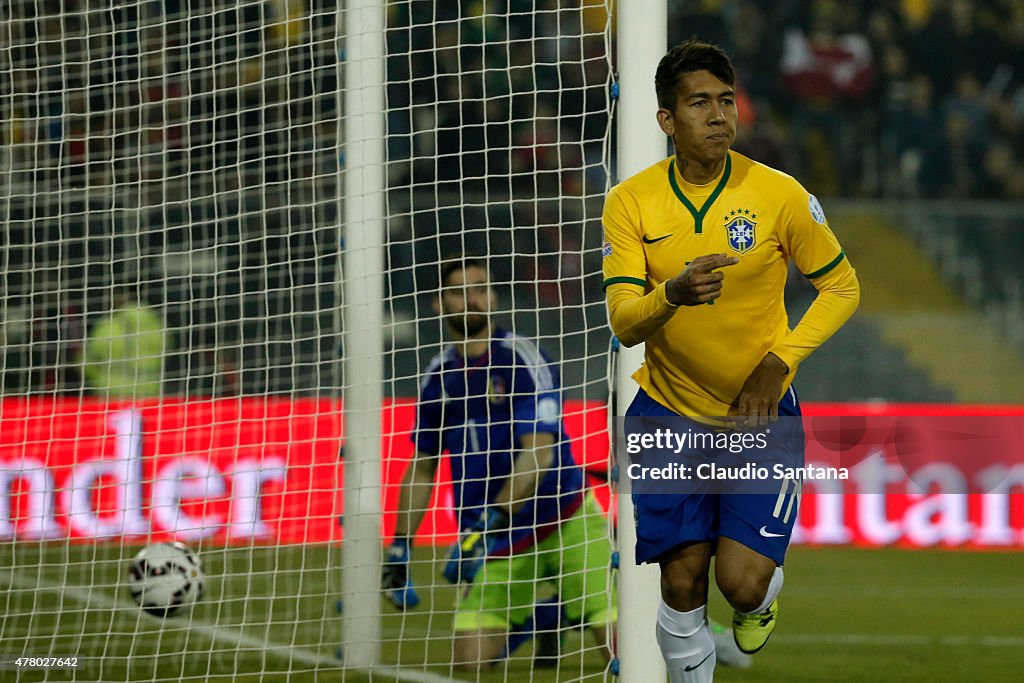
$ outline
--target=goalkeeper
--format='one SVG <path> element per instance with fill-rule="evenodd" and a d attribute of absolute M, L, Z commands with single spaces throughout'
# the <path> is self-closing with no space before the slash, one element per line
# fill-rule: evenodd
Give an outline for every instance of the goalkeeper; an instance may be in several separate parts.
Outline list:
<path fill-rule="evenodd" d="M 464 584 L 454 621 L 453 661 L 458 669 L 473 670 L 488 666 L 524 640 L 523 634 L 557 630 L 562 618 L 570 625 L 586 625 L 607 658 L 617 608 L 610 573 L 611 548 L 605 520 L 593 496 L 585 491 L 583 469 L 574 461 L 561 420 L 561 396 L 557 369 L 533 342 L 492 325 L 489 314 L 497 303 L 486 266 L 481 260 L 468 259 L 441 264 L 441 290 L 433 304 L 453 340 L 430 363 L 422 379 L 414 438 L 416 453 L 402 484 L 395 534 L 383 571 L 383 587 L 398 607 L 413 607 L 419 602 L 408 572 L 412 537 L 426 512 L 442 450 L 449 453 L 457 518 L 461 531 L 459 541 L 450 551 L 442 574 L 450 582 Z M 552 598 L 538 592 L 545 581 L 555 589 L 563 609 L 552 609 Z"/>

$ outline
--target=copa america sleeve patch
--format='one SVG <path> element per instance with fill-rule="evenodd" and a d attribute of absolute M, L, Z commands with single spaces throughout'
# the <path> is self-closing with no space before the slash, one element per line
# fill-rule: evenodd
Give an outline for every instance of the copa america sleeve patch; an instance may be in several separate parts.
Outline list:
<path fill-rule="evenodd" d="M 537 404 L 536 413 L 538 422 L 556 422 L 559 415 L 559 406 L 557 401 L 552 398 L 542 398 Z"/>
<path fill-rule="evenodd" d="M 612 255 L 613 251 L 612 244 L 606 241 L 602 243 L 601 253 L 603 258 L 606 258 Z"/>
<path fill-rule="evenodd" d="M 812 218 L 817 222 L 821 224 L 826 224 L 826 219 L 824 211 L 816 197 L 813 194 L 809 196 L 809 208 Z"/>

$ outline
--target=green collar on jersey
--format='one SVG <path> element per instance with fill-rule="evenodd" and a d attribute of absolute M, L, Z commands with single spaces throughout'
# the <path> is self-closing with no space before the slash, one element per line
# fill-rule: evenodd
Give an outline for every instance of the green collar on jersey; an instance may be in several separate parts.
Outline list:
<path fill-rule="evenodd" d="M 675 176 L 675 158 L 671 159 L 668 169 L 669 182 L 676 196 L 692 215 L 695 222 L 695 233 L 702 233 L 702 225 L 703 219 L 710 208 L 724 189 L 731 175 L 731 155 L 727 154 L 724 171 L 720 180 L 699 211 L 680 189 Z"/>

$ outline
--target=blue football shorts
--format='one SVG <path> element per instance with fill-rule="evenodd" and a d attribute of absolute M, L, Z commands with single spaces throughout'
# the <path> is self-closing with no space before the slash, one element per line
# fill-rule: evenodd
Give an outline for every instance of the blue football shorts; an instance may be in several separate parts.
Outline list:
<path fill-rule="evenodd" d="M 656 561 L 666 552 L 686 543 L 711 542 L 713 553 L 718 537 L 730 538 L 773 560 L 779 565 L 783 564 L 799 509 L 800 480 L 772 477 L 752 485 L 747 482 L 696 481 L 673 490 L 664 486 L 656 493 L 637 492 L 637 488 L 650 491 L 655 489 L 634 486 L 632 494 L 637 532 L 636 559 L 637 564 Z M 692 473 L 698 465 L 713 462 L 722 467 L 739 467 L 750 461 L 774 474 L 776 463 L 784 467 L 803 468 L 805 443 L 799 399 L 791 386 L 779 403 L 779 421 L 770 425 L 764 446 L 738 452 L 727 448 L 685 449 L 676 454 L 679 462 L 688 463 Z M 670 425 L 675 432 L 685 429 L 698 433 L 723 431 L 679 415 L 654 400 L 641 388 L 626 413 L 627 418 L 647 418 L 646 425 Z M 626 419 L 626 433 L 642 421 Z"/>

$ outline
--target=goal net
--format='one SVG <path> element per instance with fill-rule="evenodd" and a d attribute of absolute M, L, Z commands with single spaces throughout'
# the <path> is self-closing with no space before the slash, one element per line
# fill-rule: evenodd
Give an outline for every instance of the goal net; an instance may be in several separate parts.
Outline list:
<path fill-rule="evenodd" d="M 368 680 L 367 667 L 346 662 L 342 593 L 347 501 L 372 496 L 381 502 L 379 550 L 391 541 L 400 480 L 412 456 L 416 397 L 427 366 L 450 338 L 433 307 L 441 260 L 468 255 L 485 259 L 500 302 L 493 321 L 544 349 L 561 379 L 563 422 L 575 462 L 587 470 L 588 514 L 608 533 L 606 398 L 608 337 L 600 280 L 601 205 L 610 177 L 610 19 L 605 2 L 428 2 L 401 0 L 386 3 L 383 154 L 385 179 L 381 486 L 369 491 L 345 480 L 345 435 L 356 416 L 342 413 L 353 388 L 343 369 L 346 288 L 357 287 L 341 264 L 356 225 L 343 225 L 344 207 L 364 199 L 346 183 L 345 36 L 359 29 L 351 14 L 324 0 L 113 2 L 20 0 L 0 6 L 0 186 L 0 383 L 0 672 L 35 668 L 41 680 Z M 430 509 L 414 541 L 412 573 L 423 601 L 415 610 L 397 611 L 374 584 L 364 587 L 381 601 L 373 680 L 443 681 L 460 676 L 451 665 L 454 625 L 463 590 L 441 579 L 444 554 L 458 533 L 449 470 L 442 465 Z M 556 575 L 531 587 L 531 599 L 557 605 L 561 618 L 546 631 L 558 654 L 535 667 L 533 638 L 498 664 L 487 680 L 603 680 L 610 675 L 602 652 Z M 130 560 L 146 544 L 174 540 L 195 549 L 203 565 L 203 595 L 195 605 L 161 619 L 138 609 L 127 586 Z M 591 558 L 588 545 L 567 543 L 559 551 L 611 568 L 612 557 Z M 611 571 L 600 591 L 611 596 Z M 378 572 L 382 556 L 364 562 Z"/>

